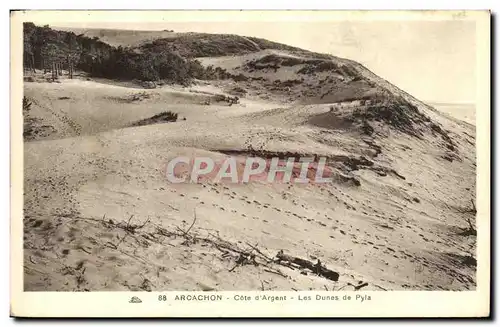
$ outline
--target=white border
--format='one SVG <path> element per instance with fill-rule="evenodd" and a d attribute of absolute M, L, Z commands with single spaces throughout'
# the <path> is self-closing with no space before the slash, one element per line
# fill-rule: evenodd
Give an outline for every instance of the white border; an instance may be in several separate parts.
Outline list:
<path fill-rule="evenodd" d="M 475 1 L 472 3 L 469 1 L 456 1 L 452 3 L 443 1 L 432 1 L 432 5 L 426 7 L 439 8 L 457 8 L 455 9 L 471 8 L 478 9 L 491 7 L 491 4 L 487 5 L 482 5 L 486 1 Z M 373 1 L 350 1 L 349 6 L 341 7 L 339 8 L 350 8 L 354 7 L 363 8 L 373 8 L 381 9 L 391 7 L 390 4 L 384 6 L 380 6 L 374 5 Z M 60 1 L 52 1 L 52 3 L 48 4 L 44 1 L 44 5 L 49 5 L 45 8 L 56 8 L 69 7 L 78 8 L 78 3 L 73 3 L 69 4 L 65 2 Z M 100 0 L 98 6 L 94 6 L 93 3 L 98 3 L 95 1 L 86 1 L 83 7 L 108 8 L 112 7 L 115 8 L 118 6 L 113 6 L 113 3 L 119 3 L 116 1 L 107 1 L 104 5 Z M 39 3 L 34 3 L 31 0 L 32 5 L 24 5 L 29 1 L 20 1 L 16 3 L 16 7 L 20 8 L 25 7 L 30 7 L 34 8 L 39 7 Z M 489 129 L 486 129 L 486 133 L 478 133 L 478 143 L 479 144 L 480 139 L 488 144 L 489 142 Z M 254 6 L 256 4 L 258 5 L 252 8 L 273 8 L 277 8 L 270 3 L 276 3 L 272 1 L 265 1 L 266 5 L 262 6 L 259 2 L 252 2 Z M 308 1 L 307 3 L 309 8 L 313 7 L 320 8 L 325 8 L 323 1 L 317 6 L 318 1 Z M 210 6 L 213 8 L 229 7 L 227 6 L 231 4 L 226 3 L 219 5 L 217 4 L 222 2 L 220 1 L 211 1 Z M 156 7 L 150 5 L 145 1 L 141 1 L 140 5 L 135 4 L 135 8 L 149 8 Z M 181 7 L 188 8 L 198 8 L 202 5 L 189 6 L 183 1 L 181 6 L 177 6 L 177 8 Z M 407 4 L 400 4 L 399 9 L 408 8 L 420 8 L 410 5 L 404 5 Z M 286 5 L 290 8 L 299 8 L 295 4 L 287 2 Z M 478 120 L 479 119 L 487 119 L 489 116 L 489 111 L 485 113 L 488 114 L 481 117 L 478 116 Z M 477 91 L 482 92 L 484 97 L 488 88 L 483 88 Z M 1 129 L 4 133 L 9 130 L 8 127 L 8 122 L 6 128 Z M 4 136 L 2 146 L 6 145 L 5 144 L 5 140 L 9 138 Z M 422 6 L 426 5 L 423 1 L 417 2 Z M 482 62 L 483 67 L 482 68 L 486 69 L 485 64 L 487 61 Z M 238 5 L 234 8 L 241 8 L 246 7 L 242 5 L 238 6 Z M 169 2 L 169 6 L 171 3 L 175 9 L 176 5 L 177 4 Z M 5 119 L 1 119 L 4 123 L 10 120 Z M 485 195 L 484 199 L 488 199 L 489 197 Z M 6 199 L 7 198 L 6 194 L 2 199 Z M 359 2 L 364 4 L 357 6 Z M 206 2 L 203 7 L 207 7 Z M 432 292 L 433 296 L 437 292 Z M 2 62 L 8 62 L 6 59 Z M 479 111 L 482 111 L 478 109 L 478 115 L 479 115 Z M 4 148 L 8 148 L 8 144 Z M 489 175 L 488 177 L 488 185 L 489 183 Z M 48 292 L 43 294 L 48 295 Z M 366 3 L 369 3 L 367 7 Z M 4 74 L 5 77 L 8 74 Z M 480 167 L 478 164 L 478 170 Z M 3 170 L 7 172 L 7 169 Z M 7 29 L 2 29 L 5 31 Z M 55 2 L 55 6 L 53 3 Z M 79 6 L 81 8 L 83 6 Z M 5 278 L 2 280 L 6 280 Z M 489 72 L 489 66 L 488 69 Z"/>

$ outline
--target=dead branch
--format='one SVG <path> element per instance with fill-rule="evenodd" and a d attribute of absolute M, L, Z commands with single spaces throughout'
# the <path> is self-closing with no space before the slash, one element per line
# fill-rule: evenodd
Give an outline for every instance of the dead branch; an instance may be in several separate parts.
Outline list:
<path fill-rule="evenodd" d="M 148 215 L 148 219 L 141 225 L 136 227 L 135 229 L 141 229 L 150 221 L 150 217 Z"/>
<path fill-rule="evenodd" d="M 460 213 L 476 214 L 477 212 L 476 206 L 473 199 L 471 199 L 471 207 L 455 207 L 455 211 L 456 211 Z M 447 207 L 451 210 L 450 206 L 447 205 Z"/>
<path fill-rule="evenodd" d="M 348 283 L 338 289 L 337 291 L 339 291 L 343 289 L 347 286 L 349 286 L 350 283 Z"/>
<path fill-rule="evenodd" d="M 470 217 L 469 218 L 468 216 L 467 221 L 469 225 L 469 230 L 474 231 L 475 231 L 475 228 L 472 223 Z"/>
<path fill-rule="evenodd" d="M 168 205 L 169 207 L 175 211 L 179 211 L 180 210 L 170 205 Z"/>
<path fill-rule="evenodd" d="M 117 224 L 118 227 L 123 229 L 124 230 L 128 233 L 134 234 L 138 231 L 137 230 L 141 229 L 147 225 L 150 221 L 150 217 L 141 225 L 135 224 L 131 224 L 131 220 L 133 219 L 134 215 L 131 215 L 127 222 L 125 226 L 123 226 L 123 223 L 121 223 Z"/>
<path fill-rule="evenodd" d="M 375 285 L 374 286 L 379 288 L 384 291 L 387 291 L 387 289 L 382 287 L 378 285 L 373 284 Z"/>
<path fill-rule="evenodd" d="M 267 272 L 275 274 L 285 278 L 288 278 L 289 276 L 285 274 L 278 269 L 274 269 L 270 267 L 265 268 L 263 270 Z"/>
<path fill-rule="evenodd" d="M 273 260 L 273 259 L 263 253 L 257 248 L 257 244 L 254 246 L 253 247 L 250 243 L 246 242 L 247 245 L 249 246 L 259 254 L 265 259 L 269 262 L 272 262 Z"/>
<path fill-rule="evenodd" d="M 123 237 L 119 240 L 117 244 L 115 244 L 111 242 L 107 241 L 109 242 L 105 243 L 111 245 L 114 249 L 118 249 L 119 245 L 123 242 L 128 235 L 128 233 L 125 233 Z"/>
<path fill-rule="evenodd" d="M 477 233 L 475 226 L 472 222 L 472 217 L 470 216 L 476 216 L 477 212 L 476 206 L 473 199 L 471 199 L 471 203 L 472 207 L 458 208 L 456 209 L 459 213 L 467 215 L 464 218 L 468 226 L 467 228 L 461 228 L 464 230 L 458 234 L 460 235 L 465 236 L 475 235 L 476 237 Z"/>
<path fill-rule="evenodd" d="M 286 261 L 297 265 L 303 268 L 309 269 L 311 271 L 317 274 L 326 278 L 334 281 L 338 281 L 339 277 L 338 273 L 328 269 L 321 264 L 320 260 L 315 264 L 308 260 L 284 254 L 282 250 L 280 250 L 277 255 L 277 263 L 281 264 L 282 261 Z"/>
<path fill-rule="evenodd" d="M 196 210 L 194 208 L 193 213 L 194 211 L 194 217 L 193 221 L 191 225 L 185 233 L 186 234 L 188 234 L 190 230 L 191 230 L 195 223 L 197 218 L 196 214 Z"/>
<path fill-rule="evenodd" d="M 131 215 L 128 221 L 127 222 L 126 228 L 124 228 L 128 230 L 130 227 L 130 222 L 134 216 L 135 215 Z"/>
<path fill-rule="evenodd" d="M 241 265 L 238 263 L 235 265 L 230 269 L 229 268 L 229 272 L 235 271 L 233 270 L 239 266 Z"/>
<path fill-rule="evenodd" d="M 90 252 L 83 247 L 84 246 L 80 246 L 77 248 L 88 254 L 91 254 L 91 252 Z"/>
<path fill-rule="evenodd" d="M 252 264 L 256 266 L 258 265 L 258 264 L 255 259 L 255 255 L 253 253 L 252 255 L 253 248 L 250 252 L 240 253 L 236 261 L 236 265 L 228 271 L 231 272 L 236 268 L 236 267 L 241 266 L 248 264 Z"/>
<path fill-rule="evenodd" d="M 470 217 L 468 217 L 465 219 L 468 225 L 468 228 L 463 228 L 463 231 L 458 235 L 467 236 L 473 235 L 475 236 L 477 235 L 477 231 L 474 225 L 473 225 Z"/>
<path fill-rule="evenodd" d="M 175 228 L 182 232 L 184 234 L 181 236 L 187 237 L 185 238 L 189 237 L 189 233 L 190 231 L 194 225 L 197 219 L 196 212 L 194 208 L 194 218 L 192 223 L 189 228 L 185 231 L 180 228 L 181 227 L 177 227 Z"/>
<path fill-rule="evenodd" d="M 358 285 L 355 285 L 351 283 L 347 283 L 348 286 L 350 286 L 354 287 L 354 290 L 357 291 L 366 286 L 368 286 L 368 283 L 366 282 L 362 283 L 361 281 Z"/>

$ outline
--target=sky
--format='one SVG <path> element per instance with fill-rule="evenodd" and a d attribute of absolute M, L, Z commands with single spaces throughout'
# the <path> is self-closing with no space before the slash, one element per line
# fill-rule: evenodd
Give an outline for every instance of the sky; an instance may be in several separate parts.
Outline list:
<path fill-rule="evenodd" d="M 122 23 L 114 21 L 105 22 L 67 23 L 59 22 L 50 26 L 151 30 L 172 29 L 177 32 L 200 32 L 234 34 L 259 37 L 317 52 L 326 53 L 358 61 L 373 72 L 420 99 L 424 101 L 436 103 L 474 103 L 476 99 L 476 40 L 475 22 L 468 20 L 405 20 L 369 21 L 355 20 L 337 21 L 281 21 L 277 22 L 267 21 L 239 21 L 167 22 L 132 22 Z"/>

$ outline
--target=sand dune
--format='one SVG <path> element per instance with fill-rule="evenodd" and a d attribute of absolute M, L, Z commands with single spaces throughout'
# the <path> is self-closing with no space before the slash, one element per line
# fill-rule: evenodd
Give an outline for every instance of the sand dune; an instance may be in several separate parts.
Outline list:
<path fill-rule="evenodd" d="M 464 235 L 470 218 L 475 223 L 470 204 L 475 198 L 475 126 L 448 117 L 394 88 L 387 90 L 382 81 L 360 69 L 362 80 L 326 71 L 302 75 L 297 72 L 307 65 L 307 57 L 296 57 L 306 63 L 287 66 L 283 65 L 284 51 L 264 51 L 241 56 L 207 58 L 202 64 L 216 66 L 247 77 L 246 81 L 223 80 L 197 83 L 188 87 L 166 85 L 153 89 L 101 80 L 63 80 L 59 83 L 25 83 L 25 95 L 33 103 L 26 117 L 34 129 L 49 126 L 26 140 L 24 150 L 25 165 L 24 252 L 26 290 L 82 291 L 137 290 L 268 290 L 351 289 L 361 283 L 369 283 L 364 289 L 379 290 L 427 289 L 462 290 L 475 289 L 475 235 Z M 229 153 L 236 153 L 240 156 L 325 156 L 334 174 L 334 182 L 322 185 L 266 183 L 232 184 L 209 181 L 199 184 L 170 184 L 165 177 L 165 165 L 174 157 L 199 155 L 221 160 Z M 269 262 L 280 250 L 289 255 L 315 262 L 319 259 L 325 267 L 340 274 L 339 281 L 333 281 L 310 270 Z M 381 93 L 406 99 L 416 107 L 404 104 L 389 112 L 361 100 L 368 96 Z M 178 121 L 140 126 L 130 126 L 165 111 L 178 113 Z M 237 105 L 214 100 L 221 95 L 229 96 L 236 85 L 246 91 Z M 280 62 L 278 68 L 248 68 L 248 64 L 270 56 Z M 292 86 L 282 83 L 300 78 L 304 80 Z M 249 252 L 253 252 L 258 259 L 250 259 Z M 275 89 L 265 85 L 275 82 Z"/>

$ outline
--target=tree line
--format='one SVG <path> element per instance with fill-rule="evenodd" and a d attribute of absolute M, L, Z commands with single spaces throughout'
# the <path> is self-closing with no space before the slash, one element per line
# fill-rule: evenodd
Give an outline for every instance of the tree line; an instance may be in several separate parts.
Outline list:
<path fill-rule="evenodd" d="M 207 70 L 196 60 L 185 58 L 173 51 L 165 51 L 157 52 L 146 49 L 136 49 L 112 46 L 100 40 L 96 37 L 90 38 L 82 34 L 78 35 L 72 32 L 54 30 L 48 26 L 37 26 L 29 21 L 23 24 L 24 48 L 24 67 L 26 71 L 42 70 L 52 72 L 52 77 L 56 78 L 66 71 L 69 77 L 73 78 L 73 71 L 77 69 L 88 73 L 92 76 L 116 79 L 152 81 L 162 80 L 174 83 L 187 84 L 192 78 L 205 79 L 210 79 L 214 77 L 212 72 Z"/>

